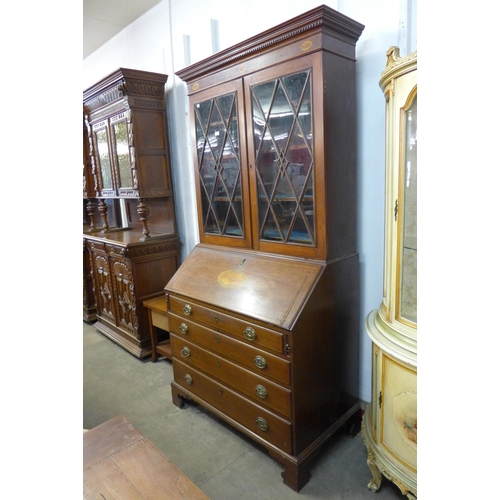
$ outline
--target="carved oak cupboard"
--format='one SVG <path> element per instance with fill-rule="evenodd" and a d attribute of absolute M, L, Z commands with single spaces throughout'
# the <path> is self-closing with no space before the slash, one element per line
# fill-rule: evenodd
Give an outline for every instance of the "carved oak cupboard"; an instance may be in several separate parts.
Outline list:
<path fill-rule="evenodd" d="M 373 342 L 372 371 L 372 400 L 363 416 L 363 434 L 368 453 L 368 462 L 373 478 L 368 485 L 371 490 L 376 491 L 380 488 L 383 475 L 396 484 L 409 499 L 415 499 L 417 495 L 417 143 L 417 51 L 400 58 L 398 47 L 391 47 L 387 53 L 387 64 L 379 82 L 386 100 L 386 149 L 385 254 L 383 299 L 379 308 L 371 312 L 366 319 L 366 331 Z"/>
<path fill-rule="evenodd" d="M 91 169 L 90 176 L 95 185 L 95 200 L 88 198 L 86 208 L 89 225 L 83 236 L 90 255 L 97 314 L 95 328 L 141 359 L 152 353 L 147 311 L 143 306 L 144 301 L 162 295 L 164 287 L 180 264 L 179 243 L 176 226 L 170 168 L 164 93 L 167 76 L 162 74 L 121 68 L 83 92 L 83 108 L 86 121 Z M 98 214 L 101 222 L 95 222 Z"/>
<path fill-rule="evenodd" d="M 174 403 L 181 406 L 191 398 L 266 448 L 285 468 L 282 474 L 285 483 L 298 492 L 309 480 L 308 465 L 312 456 L 333 433 L 348 426 L 353 433 L 360 429 L 361 413 L 358 397 L 358 255 L 356 251 L 356 143 L 355 46 L 364 26 L 323 5 L 176 73 L 187 83 L 191 115 L 200 241 L 166 286 L 174 375 L 172 394 Z"/>

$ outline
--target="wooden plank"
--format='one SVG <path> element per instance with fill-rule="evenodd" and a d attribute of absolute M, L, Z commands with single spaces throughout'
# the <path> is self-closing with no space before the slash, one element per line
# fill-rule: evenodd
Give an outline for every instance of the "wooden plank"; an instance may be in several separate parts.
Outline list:
<path fill-rule="evenodd" d="M 209 500 L 206 496 L 146 438 L 138 431 L 126 417 L 119 415 L 83 434 L 83 500 L 119 499 L 124 500 L 166 500 Z"/>
<path fill-rule="evenodd" d="M 208 500 L 204 494 L 147 439 L 142 440 L 113 457 L 115 462 L 134 486 L 140 491 L 144 498 L 152 500 L 165 500 L 167 491 L 169 500 Z"/>
<path fill-rule="evenodd" d="M 124 448 L 133 444 L 144 437 L 132 424 L 125 416 L 119 415 L 90 430 L 83 434 L 83 468 L 86 469 L 94 465 Z"/>
<path fill-rule="evenodd" d="M 130 482 L 120 469 L 114 462 L 112 458 L 106 458 L 83 472 L 83 500 L 123 499 L 132 500 L 143 500 L 144 498 L 134 485 Z"/>

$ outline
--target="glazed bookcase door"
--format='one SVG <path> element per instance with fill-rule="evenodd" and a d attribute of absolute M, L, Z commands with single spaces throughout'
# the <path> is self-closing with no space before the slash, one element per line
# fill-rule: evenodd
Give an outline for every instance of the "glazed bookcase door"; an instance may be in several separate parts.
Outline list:
<path fill-rule="evenodd" d="M 412 71 L 397 79 L 393 87 L 389 84 L 385 90 L 387 102 L 387 117 L 386 132 L 399 147 L 391 147 L 391 141 L 386 146 L 390 152 L 388 159 L 390 172 L 386 179 L 387 192 L 391 195 L 386 204 L 387 236 L 388 242 L 386 256 L 384 286 L 384 298 L 380 309 L 385 320 L 403 336 L 405 342 L 414 343 L 417 333 L 417 145 L 418 141 L 417 130 L 417 80 L 416 71 Z"/>
<path fill-rule="evenodd" d="M 108 121 L 103 121 L 93 126 L 93 132 L 96 155 L 97 169 L 100 196 L 111 197 L 116 195 L 113 167 L 113 159 L 109 126 Z"/>
<path fill-rule="evenodd" d="M 192 122 L 196 146 L 195 171 L 197 194 L 200 240 L 205 243 L 219 244 L 247 248 L 251 248 L 250 212 L 249 208 L 244 120 L 242 83 L 238 80 L 219 86 L 215 89 L 197 94 L 192 98 Z"/>
<path fill-rule="evenodd" d="M 118 196 L 124 191 L 128 193 L 132 190 L 137 188 L 137 183 L 132 171 L 132 158 L 130 153 L 129 136 L 129 129 L 126 116 L 130 113 L 122 113 L 110 119 L 110 128 L 112 129 L 113 151 L 113 158 L 115 166 L 115 175 L 117 186 Z"/>
<path fill-rule="evenodd" d="M 249 136 L 251 142 L 249 148 L 250 179 L 253 198 L 252 213 L 254 248 L 265 251 L 314 257 L 318 245 L 316 183 L 317 168 L 314 143 L 316 136 L 313 117 L 313 79 L 314 69 L 311 59 L 290 63 L 255 74 L 245 79 Z"/>
<path fill-rule="evenodd" d="M 101 196 L 115 197 L 125 195 L 129 195 L 137 190 L 137 180 L 134 174 L 134 164 L 131 152 L 131 148 L 129 136 L 130 134 L 127 117 L 130 113 L 121 113 L 113 117 L 94 126 L 94 138 L 96 146 L 99 176 L 98 176 L 101 186 Z"/>
<path fill-rule="evenodd" d="M 396 289 L 396 319 L 415 328 L 417 321 L 417 96 L 416 87 L 414 87 L 401 111 L 400 117 L 402 145 L 400 168 L 399 205 L 398 258 L 398 271 Z"/>

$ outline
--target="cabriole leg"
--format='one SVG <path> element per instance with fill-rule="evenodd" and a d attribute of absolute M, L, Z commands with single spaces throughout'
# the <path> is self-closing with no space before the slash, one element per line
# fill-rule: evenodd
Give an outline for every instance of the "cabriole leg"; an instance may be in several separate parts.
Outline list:
<path fill-rule="evenodd" d="M 373 478 L 368 484 L 369 489 L 374 492 L 378 491 L 381 485 L 382 475 L 380 470 L 374 461 L 372 457 L 373 452 L 369 452 L 367 462 L 367 464 L 372 474 Z"/>

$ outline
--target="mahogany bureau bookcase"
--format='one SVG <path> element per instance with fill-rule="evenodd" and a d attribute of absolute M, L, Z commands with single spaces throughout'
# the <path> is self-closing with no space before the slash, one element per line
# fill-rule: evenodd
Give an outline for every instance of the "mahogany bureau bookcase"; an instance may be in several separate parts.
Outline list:
<path fill-rule="evenodd" d="M 358 398 L 359 284 L 356 245 L 356 123 L 355 46 L 364 26 L 323 5 L 175 73 L 187 84 L 191 113 L 191 128 L 196 181 L 200 241 L 166 286 L 174 379 L 171 385 L 174 404 L 181 406 L 191 398 L 266 448 L 284 466 L 283 481 L 297 492 L 309 481 L 308 462 L 332 434 L 343 427 L 358 432 L 362 415 Z"/>
<path fill-rule="evenodd" d="M 87 129 L 91 174 L 95 187 L 95 200 L 89 199 L 86 207 L 89 225 L 83 236 L 90 256 L 91 273 L 96 305 L 97 329 L 136 356 L 142 358 L 152 353 L 147 310 L 143 306 L 143 301 L 164 295 L 164 287 L 180 265 L 179 242 L 176 226 L 170 166 L 164 93 L 167 75 L 124 68 L 120 68 L 83 92 L 83 108 Z M 95 220 L 98 212 L 101 219 L 99 225 Z"/>

